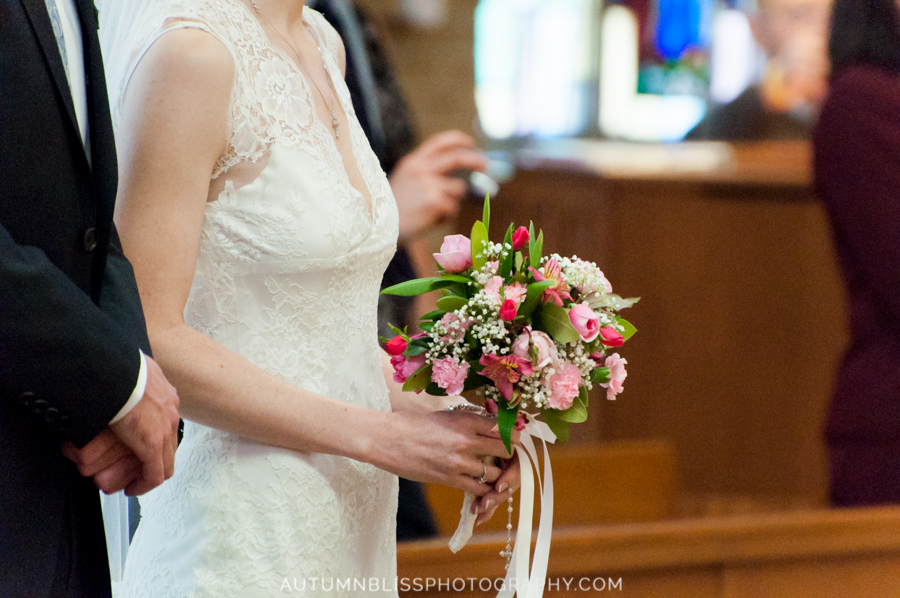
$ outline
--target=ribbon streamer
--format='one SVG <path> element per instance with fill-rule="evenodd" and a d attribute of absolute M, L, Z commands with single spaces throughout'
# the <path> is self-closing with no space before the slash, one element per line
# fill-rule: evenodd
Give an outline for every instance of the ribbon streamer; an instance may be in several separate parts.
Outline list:
<path fill-rule="evenodd" d="M 514 446 L 519 457 L 521 473 L 519 516 L 518 525 L 511 563 L 497 598 L 511 598 L 517 594 L 521 598 L 543 598 L 552 532 L 553 504 L 553 478 L 547 444 L 556 442 L 556 436 L 545 423 L 537 420 L 535 415 L 526 413 L 528 422 L 520 439 L 520 445 Z M 459 525 L 449 543 L 452 552 L 458 552 L 471 537 L 477 515 L 472 514 L 470 508 L 475 496 L 467 493 L 465 497 Z M 537 480 L 541 503 L 541 511 L 533 561 L 529 570 L 529 563 L 534 503 L 535 476 Z M 544 458 L 543 483 L 541 478 L 536 447 L 532 437 L 540 439 Z"/>

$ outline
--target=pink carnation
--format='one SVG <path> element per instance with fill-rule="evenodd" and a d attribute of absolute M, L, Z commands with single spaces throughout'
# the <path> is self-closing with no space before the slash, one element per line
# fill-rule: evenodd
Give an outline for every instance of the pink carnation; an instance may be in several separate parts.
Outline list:
<path fill-rule="evenodd" d="M 499 305 L 503 302 L 500 291 L 503 285 L 503 278 L 499 276 L 494 276 L 484 285 L 484 292 L 493 302 Z"/>
<path fill-rule="evenodd" d="M 514 301 L 516 304 L 520 304 L 527 291 L 526 286 L 518 282 L 514 282 L 513 284 L 509 285 L 504 288 L 504 295 L 505 299 Z"/>
<path fill-rule="evenodd" d="M 581 373 L 578 367 L 571 363 L 567 362 L 559 362 L 556 367 L 556 370 L 549 382 L 551 394 L 548 400 L 548 406 L 554 409 L 565 410 L 571 407 L 576 396 L 578 396 L 581 383 Z"/>
<path fill-rule="evenodd" d="M 463 319 L 452 312 L 448 312 L 441 319 L 441 324 L 447 331 L 447 335 L 440 338 L 442 343 L 447 344 L 455 343 L 464 338 L 466 332 L 471 323 L 470 319 Z M 452 327 L 455 322 L 459 326 Z"/>
<path fill-rule="evenodd" d="M 432 362 L 432 381 L 447 391 L 448 395 L 459 395 L 463 390 L 465 380 L 470 366 L 468 362 L 459 363 L 452 357 L 446 357 Z"/>
<path fill-rule="evenodd" d="M 617 394 L 623 392 L 623 383 L 627 375 L 625 368 L 627 361 L 619 356 L 618 353 L 614 353 L 605 359 L 605 367 L 609 368 L 609 381 L 605 383 L 599 383 L 601 387 L 607 388 L 607 400 L 615 400 Z"/>

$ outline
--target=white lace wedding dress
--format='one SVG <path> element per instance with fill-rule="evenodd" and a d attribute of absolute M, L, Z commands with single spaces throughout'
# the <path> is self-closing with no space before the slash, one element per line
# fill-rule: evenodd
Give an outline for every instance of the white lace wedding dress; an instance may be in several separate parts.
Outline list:
<path fill-rule="evenodd" d="M 287 55 L 270 43 L 252 12 L 237 0 L 196 2 L 167 19 L 156 35 L 177 27 L 197 27 L 215 36 L 232 52 L 236 71 L 230 114 L 228 151 L 219 159 L 214 176 L 227 178 L 233 165 L 265 161 L 259 176 L 241 187 L 229 180 L 219 198 L 207 205 L 196 272 L 185 313 L 187 324 L 288 383 L 329 397 L 383 411 L 391 410 L 377 343 L 376 308 L 381 276 L 395 250 L 399 219 L 389 185 L 357 121 L 337 61 L 339 38 L 319 14 L 307 8 L 303 16 L 322 44 L 325 65 L 350 124 L 353 152 L 372 201 L 371 213 L 363 195 L 351 186 L 331 129 L 317 119 L 310 85 Z M 177 452 L 175 477 L 141 499 L 142 520 L 128 556 L 122 593 L 129 597 L 229 597 L 394 595 L 397 481 L 394 476 L 362 462 L 324 454 L 308 454 L 271 447 L 187 421 L 184 439 Z"/>

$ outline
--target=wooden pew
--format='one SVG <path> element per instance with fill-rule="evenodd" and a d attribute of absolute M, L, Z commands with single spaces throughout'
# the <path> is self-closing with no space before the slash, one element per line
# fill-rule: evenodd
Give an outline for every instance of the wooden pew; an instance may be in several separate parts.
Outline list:
<path fill-rule="evenodd" d="M 550 556 L 546 596 L 554 598 L 596 595 L 615 595 L 644 598 L 896 598 L 900 595 L 900 507 L 842 510 L 816 510 L 787 513 L 695 519 L 651 523 L 555 528 Z M 451 554 L 444 539 L 402 544 L 398 548 L 398 588 L 415 588 L 416 580 L 423 589 L 428 580 L 443 580 L 445 587 L 441 590 L 400 592 L 402 596 L 440 597 L 496 596 L 496 591 L 481 590 L 487 582 L 504 576 L 503 561 L 498 555 L 505 542 L 505 533 L 479 535 L 457 555 Z M 447 590 L 447 585 L 457 578 L 456 587 L 462 591 Z"/>

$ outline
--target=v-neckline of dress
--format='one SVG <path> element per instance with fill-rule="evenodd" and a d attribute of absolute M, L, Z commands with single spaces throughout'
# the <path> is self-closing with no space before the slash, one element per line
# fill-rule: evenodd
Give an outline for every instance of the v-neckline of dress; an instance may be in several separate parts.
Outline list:
<path fill-rule="evenodd" d="M 339 160 L 347 181 L 347 185 L 364 213 L 369 224 L 374 230 L 377 220 L 377 215 L 375 207 L 375 197 L 362 172 L 357 151 L 357 144 L 354 139 L 350 124 L 349 114 L 337 91 L 337 86 L 322 49 L 322 42 L 314 27 L 307 18 L 307 11 L 312 10 L 304 4 L 302 18 L 304 25 L 308 28 L 316 43 L 322 60 L 324 70 L 337 102 L 340 106 L 347 124 L 351 153 L 361 180 L 368 193 L 368 197 L 352 184 L 343 155 L 338 147 L 336 139 L 332 136 L 327 127 L 320 117 L 317 109 L 313 92 L 313 84 L 295 60 L 289 56 L 287 52 L 272 42 L 266 33 L 260 20 L 245 3 L 238 0 L 245 10 L 247 18 L 252 20 L 262 38 L 277 56 L 288 65 L 290 69 L 302 78 L 313 100 L 312 115 L 315 123 L 327 133 L 335 153 Z"/>

